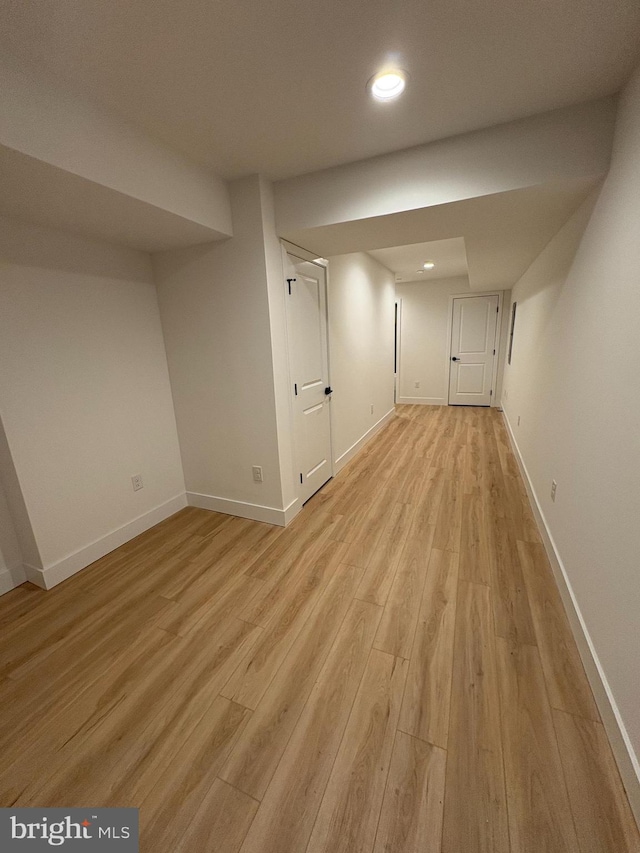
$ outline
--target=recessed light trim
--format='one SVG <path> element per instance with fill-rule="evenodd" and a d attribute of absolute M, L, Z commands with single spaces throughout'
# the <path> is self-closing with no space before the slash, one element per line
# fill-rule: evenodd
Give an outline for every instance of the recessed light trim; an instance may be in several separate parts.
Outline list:
<path fill-rule="evenodd" d="M 371 78 L 367 87 L 373 98 L 380 101 L 390 101 L 395 99 L 401 95 L 406 87 L 407 73 L 400 69 L 387 69 L 378 73 Z"/>
<path fill-rule="evenodd" d="M 431 270 L 435 268 L 435 263 L 432 261 L 428 261 L 423 264 L 423 268 L 426 270 Z"/>

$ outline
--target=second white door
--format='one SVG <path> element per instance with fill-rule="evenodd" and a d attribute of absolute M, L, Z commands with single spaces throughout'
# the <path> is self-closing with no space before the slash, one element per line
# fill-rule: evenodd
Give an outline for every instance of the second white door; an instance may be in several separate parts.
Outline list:
<path fill-rule="evenodd" d="M 450 362 L 449 405 L 491 406 L 492 392 L 493 371 L 496 348 L 496 334 L 499 299 L 497 295 L 453 298 L 453 311 Z"/>
<path fill-rule="evenodd" d="M 332 476 L 329 373 L 328 364 L 326 291 L 325 268 L 287 255 L 287 318 L 290 366 L 293 398 L 295 455 L 298 469 L 300 499 L 303 504 Z"/>

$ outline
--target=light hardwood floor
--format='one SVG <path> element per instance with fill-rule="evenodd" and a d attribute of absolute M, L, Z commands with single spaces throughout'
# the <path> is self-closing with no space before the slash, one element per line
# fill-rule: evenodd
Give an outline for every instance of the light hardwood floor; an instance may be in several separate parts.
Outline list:
<path fill-rule="evenodd" d="M 185 509 L 48 593 L 26 585 L 0 598 L 0 806 L 135 806 L 141 809 L 141 850 L 147 853 L 589 853 L 639 853 L 640 839 L 497 411 L 486 409 L 399 406 L 392 422 L 283 529 L 196 509 Z"/>

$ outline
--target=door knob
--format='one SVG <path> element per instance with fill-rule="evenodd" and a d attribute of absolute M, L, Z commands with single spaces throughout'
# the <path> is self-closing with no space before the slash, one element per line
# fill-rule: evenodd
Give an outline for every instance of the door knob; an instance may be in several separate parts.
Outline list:
<path fill-rule="evenodd" d="M 455 362 L 455 361 L 459 361 L 459 358 L 457 357 L 451 357 L 451 360 Z"/>
<path fill-rule="evenodd" d="M 326 387 L 324 392 L 326 396 L 327 395 L 331 394 L 333 390 L 329 385 L 328 387 Z"/>

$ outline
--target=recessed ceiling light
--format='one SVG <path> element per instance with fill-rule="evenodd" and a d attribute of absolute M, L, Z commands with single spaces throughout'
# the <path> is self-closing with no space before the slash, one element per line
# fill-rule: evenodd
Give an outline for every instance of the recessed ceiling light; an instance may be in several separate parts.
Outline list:
<path fill-rule="evenodd" d="M 422 269 L 418 269 L 416 272 L 419 274 L 424 274 L 424 270 Z"/>
<path fill-rule="evenodd" d="M 399 69 L 389 69 L 374 75 L 368 83 L 368 87 L 371 94 L 376 100 L 386 101 L 394 99 L 401 95 L 405 88 L 407 77 L 406 72 Z"/>
<path fill-rule="evenodd" d="M 435 263 L 431 261 L 428 261 L 423 264 L 424 269 L 426 270 L 430 270 L 435 268 Z"/>

